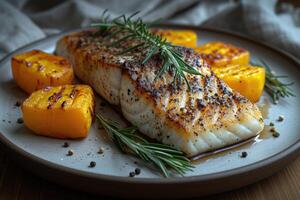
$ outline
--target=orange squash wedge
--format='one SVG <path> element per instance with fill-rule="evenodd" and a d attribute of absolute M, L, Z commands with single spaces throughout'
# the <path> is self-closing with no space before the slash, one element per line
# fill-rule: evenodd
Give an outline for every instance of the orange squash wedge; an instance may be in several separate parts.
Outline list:
<path fill-rule="evenodd" d="M 249 51 L 245 50 L 245 49 L 221 42 L 210 42 L 193 49 L 198 53 L 199 53 L 206 62 L 212 67 L 223 67 L 229 64 L 233 65 L 236 64 L 242 65 L 246 65 L 249 63 L 250 55 Z"/>
<path fill-rule="evenodd" d="M 265 69 L 261 67 L 252 66 L 248 65 L 228 65 L 224 67 L 212 67 L 213 72 L 220 78 L 226 82 L 231 88 L 237 91 L 241 94 L 246 97 L 252 102 L 257 102 L 262 94 L 265 82 Z"/>
<path fill-rule="evenodd" d="M 25 125 L 35 133 L 41 135 L 58 138 L 81 138 L 86 136 L 91 125 L 93 113 L 94 113 L 94 96 L 91 87 L 86 85 L 64 85 L 66 86 L 48 87 L 34 92 L 23 102 L 22 107 L 23 117 Z"/>
<path fill-rule="evenodd" d="M 178 46 L 182 46 L 190 48 L 196 48 L 197 44 L 197 35 L 194 31 L 188 30 L 173 30 L 169 29 L 165 30 L 161 29 L 154 29 L 153 32 L 158 35 L 166 39 L 166 40 L 174 45 Z"/>
<path fill-rule="evenodd" d="M 70 64 L 65 58 L 46 53 L 38 50 L 31 51 L 16 55 L 12 59 L 12 71 L 14 79 L 19 87 L 28 93 L 41 89 L 47 86 L 57 86 L 67 84 L 72 84 L 74 76 L 72 68 Z"/>

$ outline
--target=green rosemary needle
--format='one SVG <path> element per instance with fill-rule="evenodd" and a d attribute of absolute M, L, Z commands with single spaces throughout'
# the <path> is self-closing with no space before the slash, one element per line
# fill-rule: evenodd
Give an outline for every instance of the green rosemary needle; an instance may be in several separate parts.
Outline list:
<path fill-rule="evenodd" d="M 154 164 L 162 172 L 165 177 L 169 177 L 171 175 L 171 171 L 178 173 L 180 175 L 184 175 L 184 173 L 188 171 L 192 171 L 193 166 L 191 165 L 190 161 L 182 152 L 175 149 L 167 145 L 162 144 L 158 143 L 153 143 L 149 142 L 136 134 L 136 127 L 119 128 L 115 122 L 110 122 L 100 115 L 97 115 L 97 118 L 112 140 L 123 152 L 127 153 L 131 153 L 143 160 L 150 163 Z"/>
<path fill-rule="evenodd" d="M 142 19 L 132 20 L 133 17 L 139 13 L 137 12 L 128 17 L 123 15 L 111 20 L 109 16 L 105 11 L 100 22 L 101 23 L 91 24 L 95 27 L 99 27 L 101 33 L 105 32 L 109 33 L 106 39 L 111 38 L 117 35 L 122 35 L 122 37 L 109 45 L 114 46 L 121 46 L 121 43 L 127 40 L 134 40 L 138 42 L 138 43 L 128 47 L 123 50 L 120 54 L 124 54 L 133 51 L 137 49 L 141 49 L 145 50 L 146 54 L 141 64 L 145 64 L 154 54 L 158 54 L 163 61 L 163 65 L 158 72 L 156 78 L 160 77 L 164 73 L 168 71 L 174 71 L 173 82 L 175 85 L 182 82 L 183 79 L 190 90 L 190 85 L 185 73 L 197 75 L 201 75 L 201 73 L 192 66 L 186 62 L 181 54 L 177 51 L 175 47 L 160 36 L 153 33 L 149 30 L 148 25 L 143 22 Z"/>
<path fill-rule="evenodd" d="M 292 89 L 288 86 L 290 86 L 294 84 L 293 82 L 285 83 L 284 83 L 279 79 L 284 78 L 288 78 L 288 76 L 284 75 L 277 75 L 272 71 L 270 67 L 265 61 L 260 59 L 259 62 L 253 62 L 250 64 L 263 67 L 266 69 L 266 77 L 265 90 L 269 95 L 272 99 L 273 103 L 277 104 L 280 99 L 280 98 L 291 97 L 291 96 L 294 97 L 296 96 Z"/>

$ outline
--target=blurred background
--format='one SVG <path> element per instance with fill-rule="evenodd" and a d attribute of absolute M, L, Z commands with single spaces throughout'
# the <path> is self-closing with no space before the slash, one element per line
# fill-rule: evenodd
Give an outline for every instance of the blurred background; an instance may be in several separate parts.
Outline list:
<path fill-rule="evenodd" d="M 141 11 L 140 16 L 148 22 L 160 19 L 164 22 L 199 26 L 225 30 L 242 34 L 286 51 L 300 59 L 300 0 L 175 0 L 53 0 L 0 0 L 0 59 L 20 47 L 45 37 L 65 31 L 88 26 L 99 19 L 104 10 L 108 9 L 112 17 Z M 7 199 L 13 196 L 17 199 L 26 199 L 21 196 L 32 197 L 36 195 L 34 199 L 57 199 L 59 195 L 64 199 L 72 199 L 76 196 L 80 199 L 86 199 L 86 194 L 71 191 L 48 182 L 34 176 L 10 161 L 10 156 L 0 151 L 0 182 L 1 188 L 0 199 Z M 220 199 L 230 199 L 234 197 L 238 199 L 257 197 L 259 196 L 276 197 L 282 193 L 290 199 L 296 199 L 299 195 L 297 174 L 295 169 L 299 169 L 299 158 L 298 161 L 282 172 L 275 175 L 271 178 L 265 180 L 256 185 L 241 189 L 239 194 L 231 193 L 228 198 L 224 198 L 220 194 Z M 287 192 L 283 185 L 291 189 Z"/>
<path fill-rule="evenodd" d="M 136 11 L 141 11 L 140 15 L 146 21 L 151 21 L 160 19 L 164 22 L 168 22 L 201 26 L 223 29 L 243 34 L 288 51 L 300 59 L 300 1 L 276 0 L 233 0 L 216 0 L 212 1 L 206 0 L 154 0 L 152 1 L 132 0 L 48 0 L 42 1 L 36 0 L 0 0 L 0 58 L 19 47 L 31 42 L 62 31 L 89 26 L 93 21 L 97 21 L 105 9 L 108 9 L 112 16 L 117 16 L 126 13 L 130 14 Z"/>

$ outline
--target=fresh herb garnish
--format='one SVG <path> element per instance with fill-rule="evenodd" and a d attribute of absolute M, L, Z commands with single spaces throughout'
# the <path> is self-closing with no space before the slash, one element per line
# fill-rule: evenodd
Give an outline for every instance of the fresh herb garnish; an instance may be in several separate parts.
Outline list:
<path fill-rule="evenodd" d="M 269 94 L 273 101 L 273 103 L 277 104 L 280 99 L 280 98 L 291 97 L 291 96 L 294 97 L 296 96 L 292 89 L 288 86 L 290 86 L 294 84 L 294 82 L 284 83 L 279 79 L 284 78 L 288 78 L 288 76 L 284 75 L 277 75 L 273 72 L 268 64 L 263 60 L 259 60 L 259 62 L 253 62 L 250 64 L 263 67 L 266 69 L 266 78 L 265 89 L 268 94 Z"/>
<path fill-rule="evenodd" d="M 100 28 L 99 33 L 103 34 L 105 32 L 109 34 L 103 38 L 107 40 L 117 35 L 121 35 L 121 38 L 111 43 L 110 46 L 121 46 L 121 43 L 128 40 L 134 40 L 138 42 L 133 45 L 125 48 L 120 54 L 128 53 L 138 49 L 142 49 L 146 52 L 145 57 L 141 64 L 146 64 L 149 60 L 154 54 L 158 54 L 163 61 L 163 64 L 156 76 L 156 78 L 160 77 L 163 74 L 168 71 L 174 71 L 173 82 L 175 85 L 179 84 L 184 80 L 190 90 L 190 85 L 185 73 L 197 75 L 201 75 L 201 73 L 192 66 L 185 61 L 182 54 L 178 52 L 172 44 L 168 42 L 160 36 L 153 33 L 148 29 L 148 24 L 146 24 L 139 18 L 136 20 L 131 19 L 139 13 L 137 12 L 128 17 L 124 15 L 118 17 L 110 20 L 110 16 L 105 11 L 100 22 L 91 25 Z"/>
<path fill-rule="evenodd" d="M 177 150 L 167 145 L 157 143 L 153 143 L 149 142 L 136 134 L 136 127 L 119 128 L 115 122 L 110 122 L 104 118 L 100 115 L 97 115 L 97 118 L 115 144 L 125 153 L 131 153 L 145 161 L 154 164 L 158 168 L 159 168 L 165 177 L 169 177 L 171 175 L 171 171 L 178 173 L 179 175 L 183 175 L 186 171 L 191 171 L 193 167 L 190 162 L 188 158 L 184 156 L 183 152 Z"/>

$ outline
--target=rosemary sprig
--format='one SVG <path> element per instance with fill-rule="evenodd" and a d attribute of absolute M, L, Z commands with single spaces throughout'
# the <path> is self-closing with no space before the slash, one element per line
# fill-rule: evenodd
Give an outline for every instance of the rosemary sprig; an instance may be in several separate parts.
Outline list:
<path fill-rule="evenodd" d="M 291 96 L 294 97 L 296 96 L 294 92 L 289 86 L 293 85 L 294 83 L 295 82 L 284 83 L 279 79 L 284 78 L 288 78 L 288 76 L 284 75 L 277 75 L 272 71 L 270 67 L 265 61 L 260 59 L 259 62 L 255 63 L 252 62 L 253 65 L 260 66 L 264 67 L 266 70 L 266 77 L 265 90 L 273 100 L 273 103 L 277 104 L 279 102 L 280 98 L 291 97 Z"/>
<path fill-rule="evenodd" d="M 138 130 L 134 127 L 120 128 L 115 122 L 110 122 L 100 115 L 97 115 L 97 118 L 115 144 L 125 153 L 131 153 L 143 160 L 150 163 L 154 164 L 158 168 L 159 168 L 165 177 L 169 177 L 171 175 L 171 171 L 178 173 L 179 175 L 183 175 L 187 171 L 191 171 L 193 167 L 191 164 L 189 159 L 183 155 L 183 153 L 167 145 L 156 143 L 151 143 L 134 133 Z"/>
<path fill-rule="evenodd" d="M 182 55 L 176 50 L 174 46 L 158 35 L 153 34 L 148 28 L 148 24 L 146 24 L 139 18 L 136 20 L 131 19 L 139 13 L 137 12 L 128 17 L 124 15 L 122 15 L 114 19 L 110 20 L 109 14 L 106 14 L 107 11 L 105 11 L 100 22 L 101 23 L 92 24 L 92 26 L 99 27 L 101 32 L 105 31 L 109 33 L 104 39 L 109 39 L 117 35 L 122 35 L 122 37 L 116 41 L 109 45 L 112 46 L 121 46 L 121 43 L 128 40 L 134 40 L 138 43 L 124 49 L 120 54 L 131 52 L 140 49 L 145 50 L 146 54 L 141 64 L 146 64 L 149 60 L 154 54 L 158 54 L 163 61 L 163 65 L 157 73 L 156 78 L 160 77 L 163 74 L 168 71 L 173 71 L 173 82 L 175 85 L 179 84 L 184 80 L 190 90 L 190 85 L 186 77 L 186 73 L 191 74 L 198 75 L 202 75 L 199 71 L 185 61 Z"/>

